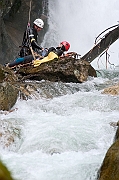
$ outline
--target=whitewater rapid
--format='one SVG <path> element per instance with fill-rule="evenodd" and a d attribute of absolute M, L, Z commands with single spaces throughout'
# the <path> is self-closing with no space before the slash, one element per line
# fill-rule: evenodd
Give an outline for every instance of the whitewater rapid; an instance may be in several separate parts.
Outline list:
<path fill-rule="evenodd" d="M 97 78 L 93 78 L 89 77 L 88 81 L 81 84 L 56 82 L 52 83 L 46 81 L 36 82 L 39 86 L 37 99 L 34 97 L 26 101 L 19 99 L 13 108 L 18 108 L 18 110 L 8 114 L 9 115 L 0 114 L 0 126 L 3 133 L 5 129 L 8 134 L 12 134 L 14 138 L 14 142 L 9 146 L 5 146 L 6 138 L 8 138 L 4 136 L 0 143 L 0 159 L 4 162 L 11 172 L 15 180 L 95 180 L 98 171 L 103 161 L 106 152 L 113 142 L 114 137 L 116 130 L 108 124 L 113 121 L 118 121 L 119 117 L 119 97 L 110 95 L 102 94 L 103 88 L 116 84 L 119 80 L 119 69 L 115 70 L 115 66 L 109 71 L 105 70 L 105 64 L 103 60 L 103 70 L 100 69 L 101 65 L 100 65 Z M 95 37 L 105 29 L 113 25 L 117 24 L 118 18 L 118 13 L 119 1 L 115 0 L 114 1 L 108 0 L 103 1 L 97 0 L 96 2 L 93 0 L 88 1 L 84 0 L 67 0 L 56 0 L 58 1 L 50 0 L 49 5 L 49 30 L 44 38 L 43 47 L 57 46 L 60 41 L 65 40 L 69 41 L 71 44 L 71 50 L 83 55 L 93 46 Z M 118 40 L 111 51 L 110 51 L 113 62 L 117 65 L 119 64 L 119 51 Z M 93 65 L 97 68 L 97 61 L 95 61 Z"/>
<path fill-rule="evenodd" d="M 55 0 L 50 0 L 49 3 L 49 15 L 48 17 L 49 29 L 45 36 L 44 43 L 43 41 L 43 46 L 47 47 L 56 46 L 61 42 L 64 40 L 68 41 L 71 45 L 70 50 L 68 51 L 72 51 L 76 52 L 82 56 L 85 54 L 94 47 L 94 43 L 97 36 L 102 32 L 108 28 L 113 26 L 119 24 L 119 8 L 118 10 L 119 5 L 119 1 L 117 0 L 112 0 L 114 1 L 108 0 L 103 1 L 101 0 L 88 0 L 90 1 L 84 0 L 74 0 L 76 1 L 68 0 L 61 0 L 53 1 Z M 119 40 L 116 41 L 116 42 L 111 45 L 107 52 L 108 52 L 109 56 L 109 62 L 107 65 L 108 69 L 113 68 L 113 63 L 115 66 L 119 65 Z M 104 53 L 103 57 L 102 55 L 99 62 L 98 58 L 90 64 L 96 69 L 105 69 L 106 67 L 106 56 Z M 104 36 L 104 32 L 100 38 Z M 108 34 L 109 30 L 105 32 Z"/>
<path fill-rule="evenodd" d="M 99 71 L 102 77 L 92 78 L 82 84 L 70 83 L 50 83 L 44 81 L 40 82 L 40 86 L 45 83 L 47 88 L 44 92 L 44 88 L 39 90 L 39 99 L 35 99 L 35 98 L 24 101 L 19 99 L 14 107 L 19 109 L 7 115 L 0 114 L 0 120 L 6 123 L 2 126 L 3 130 L 7 126 L 9 132 L 13 130 L 19 134 L 14 141 L 9 147 L 4 148 L 4 142 L 0 148 L 0 157 L 11 171 L 14 178 L 18 180 L 62 180 L 93 180 L 96 178 L 97 172 L 101 165 L 106 152 L 113 142 L 114 137 L 116 130 L 108 124 L 113 121 L 118 121 L 119 113 L 118 105 L 119 103 L 119 97 L 117 96 L 106 95 L 101 93 L 104 88 L 116 83 L 118 81 L 119 77 L 117 76 L 118 72 L 112 71 Z M 51 98 L 46 98 L 46 94 L 50 97 Z"/>

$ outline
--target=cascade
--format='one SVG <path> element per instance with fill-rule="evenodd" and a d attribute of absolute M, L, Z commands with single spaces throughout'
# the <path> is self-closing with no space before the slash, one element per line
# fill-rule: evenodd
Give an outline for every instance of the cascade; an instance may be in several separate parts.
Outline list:
<path fill-rule="evenodd" d="M 64 1 L 57 0 L 57 2 L 50 0 L 49 3 L 49 30 L 45 37 L 44 42 L 45 46 L 57 46 L 60 41 L 65 40 L 70 41 L 71 45 L 70 51 L 73 51 L 78 53 L 82 56 L 90 50 L 94 45 L 95 38 L 103 31 L 109 27 L 110 27 L 117 24 L 119 19 L 118 18 L 119 11 L 117 7 L 119 6 L 119 1 L 115 0 L 113 2 L 109 0 L 103 1 L 97 1 L 91 0 L 88 2 L 85 0 L 84 1 L 80 0 L 74 0 L 76 1 L 68 0 L 62 0 Z M 113 64 L 118 65 L 119 63 L 119 40 L 118 40 L 112 45 L 111 45 L 108 51 L 109 55 L 109 61 Z M 102 55 L 100 62 L 100 67 L 105 68 L 105 63 L 106 55 Z M 96 69 L 97 67 L 97 60 L 95 60 L 92 64 Z"/>

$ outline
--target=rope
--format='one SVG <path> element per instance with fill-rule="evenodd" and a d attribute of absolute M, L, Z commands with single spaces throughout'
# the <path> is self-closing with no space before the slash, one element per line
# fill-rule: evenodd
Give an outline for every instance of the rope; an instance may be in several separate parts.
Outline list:
<path fill-rule="evenodd" d="M 31 2 L 30 0 L 30 4 L 29 13 L 29 17 L 28 22 L 30 25 L 30 20 L 31 8 Z"/>
<path fill-rule="evenodd" d="M 29 13 L 29 18 L 28 20 L 27 31 L 30 27 L 30 20 L 31 10 L 31 6 L 32 0 L 30 0 L 30 4 Z M 35 60 L 35 56 L 31 45 L 30 38 L 29 40 L 29 47 L 32 54 L 34 60 Z"/>

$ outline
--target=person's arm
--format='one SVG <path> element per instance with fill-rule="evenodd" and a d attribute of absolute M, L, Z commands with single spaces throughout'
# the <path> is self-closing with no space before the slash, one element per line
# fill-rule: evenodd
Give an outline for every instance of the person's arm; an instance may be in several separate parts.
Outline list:
<path fill-rule="evenodd" d="M 34 38 L 31 38 L 31 46 L 40 50 L 43 50 L 43 48 L 39 45 L 38 44 Z"/>
<path fill-rule="evenodd" d="M 30 41 L 31 45 L 33 48 L 38 48 L 36 49 L 42 50 L 43 49 L 37 42 L 34 35 L 33 30 L 34 29 L 30 29 L 29 34 Z"/>
<path fill-rule="evenodd" d="M 63 49 L 62 51 L 60 47 L 57 47 L 56 50 L 56 54 L 59 56 L 63 55 L 64 53 Z"/>
<path fill-rule="evenodd" d="M 51 47 L 48 49 L 48 54 L 51 52 L 53 52 L 57 54 L 59 56 L 63 55 L 63 52 L 60 47 L 55 47 L 57 48 Z"/>
<path fill-rule="evenodd" d="M 54 47 L 50 47 L 48 50 L 48 53 L 52 52 L 50 51 L 56 52 L 56 49 Z"/>

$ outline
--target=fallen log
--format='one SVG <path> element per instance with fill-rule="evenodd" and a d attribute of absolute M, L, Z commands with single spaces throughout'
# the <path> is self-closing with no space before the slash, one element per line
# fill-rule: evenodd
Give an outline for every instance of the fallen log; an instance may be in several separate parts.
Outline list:
<path fill-rule="evenodd" d="M 81 58 L 81 59 L 89 62 L 90 63 L 102 53 L 107 49 L 108 49 L 110 45 L 116 41 L 119 37 L 119 25 L 117 28 L 113 29 L 113 30 L 108 32 L 100 41 L 98 44 L 97 44 L 88 52 L 82 57 Z"/>

